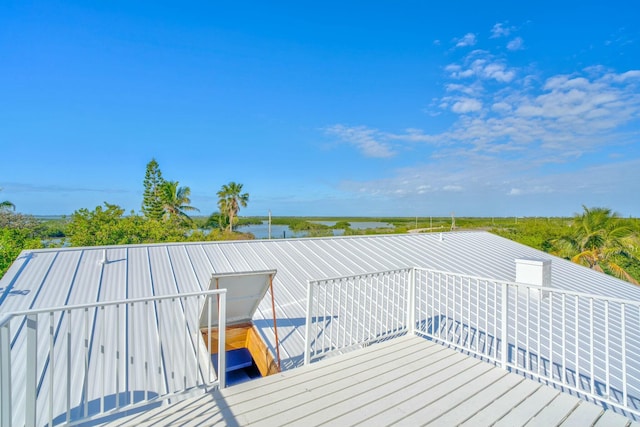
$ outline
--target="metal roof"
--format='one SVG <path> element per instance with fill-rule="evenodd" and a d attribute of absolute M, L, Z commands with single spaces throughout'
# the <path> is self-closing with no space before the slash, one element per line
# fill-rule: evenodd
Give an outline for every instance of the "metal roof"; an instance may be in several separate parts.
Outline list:
<path fill-rule="evenodd" d="M 213 275 L 218 274 L 273 270 L 278 271 L 273 282 L 275 303 L 281 339 L 281 356 L 284 369 L 300 364 L 303 352 L 303 334 L 305 314 L 306 282 L 311 280 L 414 266 L 511 281 L 515 280 L 515 258 L 550 259 L 552 264 L 552 287 L 625 299 L 640 300 L 640 288 L 625 282 L 487 232 L 476 232 L 359 236 L 297 239 L 211 242 L 44 249 L 23 252 L 0 281 L 0 314 L 23 310 L 200 291 L 208 289 Z M 276 344 L 272 328 L 272 313 L 270 298 L 263 298 L 252 318 L 270 346 Z"/>
<path fill-rule="evenodd" d="M 640 301 L 640 288 L 628 283 L 489 233 L 474 232 L 332 237 L 327 238 L 157 244 L 101 247 L 63 248 L 24 251 L 0 281 L 0 317 L 11 312 L 155 296 L 171 295 L 209 290 L 213 277 L 243 273 L 277 271 L 273 281 L 274 298 L 280 341 L 280 354 L 283 370 L 299 366 L 303 361 L 307 281 L 318 279 L 410 267 L 419 267 L 509 281 L 515 281 L 516 259 L 551 260 L 551 285 L 556 288 Z M 271 298 L 267 293 L 253 314 L 253 321 L 275 355 L 275 339 Z M 24 351 L 25 331 L 23 327 L 12 327 L 12 352 Z M 131 337 L 123 343 L 128 354 L 135 354 L 137 341 Z M 169 340 L 174 338 L 170 318 L 169 325 L 157 329 Z M 175 334 L 176 347 L 188 336 L 181 332 Z M 79 374 L 73 381 L 79 381 L 78 389 L 82 389 L 82 379 Z M 156 319 L 166 325 L 167 319 Z M 112 381 L 107 371 L 106 379 Z M 16 372 L 23 368 L 16 366 Z"/>
<path fill-rule="evenodd" d="M 258 306 L 264 297 L 276 273 L 275 269 L 270 271 L 247 272 L 239 273 L 213 274 L 209 290 L 227 289 L 226 325 L 229 325 L 241 323 L 250 322 L 252 319 Z M 200 320 L 199 324 L 200 328 L 207 328 L 209 325 L 218 327 L 217 319 L 219 315 L 217 304 L 210 304 L 210 299 L 204 301 L 200 316 Z"/>

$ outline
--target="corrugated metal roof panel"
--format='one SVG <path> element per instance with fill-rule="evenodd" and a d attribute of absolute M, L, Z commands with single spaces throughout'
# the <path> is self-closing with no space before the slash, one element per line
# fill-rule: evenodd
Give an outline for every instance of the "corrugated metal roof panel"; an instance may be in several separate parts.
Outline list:
<path fill-rule="evenodd" d="M 301 364 L 303 354 L 306 288 L 308 280 L 415 266 L 510 281 L 515 280 L 515 258 L 551 259 L 552 287 L 640 301 L 640 288 L 627 283 L 486 232 L 455 232 L 450 233 L 333 237 L 329 238 L 161 244 L 81 248 L 66 248 L 24 251 L 0 281 L 0 315 L 19 310 L 159 295 L 170 295 L 207 289 L 213 274 L 269 270 L 276 270 L 274 293 L 284 369 Z M 203 344 L 193 334 L 197 325 L 178 326 L 185 312 L 198 309 L 189 306 L 168 312 L 159 305 L 152 312 L 127 311 L 135 323 L 147 327 L 143 333 L 120 330 L 119 347 L 128 361 L 117 374 L 108 365 L 103 383 L 90 387 L 116 391 L 116 380 L 122 384 L 126 379 L 139 391 L 145 386 L 171 390 L 178 388 L 177 377 L 197 375 L 173 370 L 181 355 L 158 354 L 152 363 L 155 375 L 143 378 L 136 353 L 137 341 L 161 336 L 167 340 L 175 339 L 193 349 Z M 273 351 L 275 343 L 270 298 L 264 298 L 255 313 L 254 322 Z M 13 351 L 24 352 L 24 329 L 17 320 L 11 324 Z M 114 328 L 112 320 L 116 318 L 114 311 L 92 325 L 100 335 Z M 92 349 L 89 370 L 102 369 L 102 358 L 116 357 Z M 64 316 L 54 320 L 57 330 L 66 330 L 68 319 Z M 16 378 L 24 373 L 23 362 L 17 362 L 13 368 Z M 45 381 L 48 374 L 45 357 L 38 361 Z M 82 328 L 73 322 L 71 329 L 82 335 Z M 82 367 L 82 359 L 73 359 L 74 366 Z M 80 381 L 78 388 L 82 390 L 82 379 L 75 375 L 72 381 Z"/>

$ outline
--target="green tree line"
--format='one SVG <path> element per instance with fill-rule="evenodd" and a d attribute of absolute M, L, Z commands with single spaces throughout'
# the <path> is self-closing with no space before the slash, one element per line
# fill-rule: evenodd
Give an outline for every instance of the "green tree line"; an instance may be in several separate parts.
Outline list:
<path fill-rule="evenodd" d="M 22 250 L 58 245 L 84 246 L 195 241 L 251 239 L 252 235 L 233 231 L 238 224 L 262 222 L 262 218 L 238 218 L 240 209 L 247 206 L 249 194 L 243 191 L 242 184 L 231 182 L 222 186 L 217 193 L 219 210 L 205 217 L 191 218 L 188 213 L 198 211 L 191 204 L 189 187 L 179 185 L 178 181 L 165 180 L 156 161 L 150 160 L 143 182 L 143 198 L 139 215 L 134 212 L 126 213 L 120 206 L 108 203 L 90 210 L 85 208 L 76 211 L 63 221 L 40 221 L 31 216 L 16 213 L 14 204 L 8 201 L 0 202 L 0 278 Z M 456 218 L 457 229 L 483 229 L 524 244 L 636 284 L 640 281 L 640 221 L 635 218 L 623 218 L 609 208 L 583 206 L 583 211 L 567 218 Z M 342 218 L 332 227 L 303 218 L 275 218 L 272 223 L 289 225 L 293 231 L 306 230 L 310 237 L 330 236 L 335 228 L 345 229 L 344 235 L 404 232 L 415 227 L 435 231 L 450 229 L 450 218 L 378 218 L 377 220 L 393 223 L 396 229 L 352 230 L 348 221 Z"/>

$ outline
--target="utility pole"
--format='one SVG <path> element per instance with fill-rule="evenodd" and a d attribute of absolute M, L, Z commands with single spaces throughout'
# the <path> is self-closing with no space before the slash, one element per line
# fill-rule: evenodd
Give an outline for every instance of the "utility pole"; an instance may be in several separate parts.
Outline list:
<path fill-rule="evenodd" d="M 451 231 L 454 231 L 456 227 L 455 222 L 455 212 L 451 212 L 452 223 L 451 224 Z"/>
<path fill-rule="evenodd" d="M 272 239 L 271 238 L 271 211 L 269 208 L 268 215 L 268 240 Z"/>

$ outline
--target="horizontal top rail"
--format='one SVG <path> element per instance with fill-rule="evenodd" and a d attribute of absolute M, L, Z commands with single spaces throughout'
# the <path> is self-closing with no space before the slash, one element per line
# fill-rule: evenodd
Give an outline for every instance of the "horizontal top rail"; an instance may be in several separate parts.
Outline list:
<path fill-rule="evenodd" d="M 316 284 L 322 282 L 340 281 L 341 280 L 356 279 L 370 277 L 380 275 L 391 274 L 411 271 L 415 267 L 404 267 L 406 268 L 401 268 L 389 270 L 382 270 L 356 274 L 344 276 L 338 276 L 330 277 L 319 279 L 309 280 L 308 282 L 312 284 Z"/>
<path fill-rule="evenodd" d="M 99 302 L 84 304 L 70 305 L 46 308 L 35 309 L 19 311 L 8 313 L 0 319 L 0 326 L 7 322 L 6 321 L 12 317 L 46 313 L 58 311 L 65 311 L 82 309 L 87 308 L 96 308 L 110 306 L 130 304 L 143 302 L 147 302 L 199 296 L 206 296 L 227 293 L 227 289 L 216 289 L 218 290 L 213 290 L 185 293 L 157 296 L 153 296 L 125 299 L 103 302 Z"/>
<path fill-rule="evenodd" d="M 524 283 L 499 279 L 495 279 L 486 277 L 469 275 L 462 273 L 456 273 L 440 270 L 429 269 L 418 267 L 416 267 L 415 270 L 429 273 L 440 274 L 468 279 L 483 281 L 488 281 L 500 285 L 506 285 L 545 291 L 550 291 L 558 295 L 562 294 L 580 297 L 583 298 L 592 298 L 601 301 L 608 301 L 613 303 L 634 305 L 640 309 L 640 301 L 636 300 L 624 299 L 574 291 L 553 287 L 547 287 Z"/>

